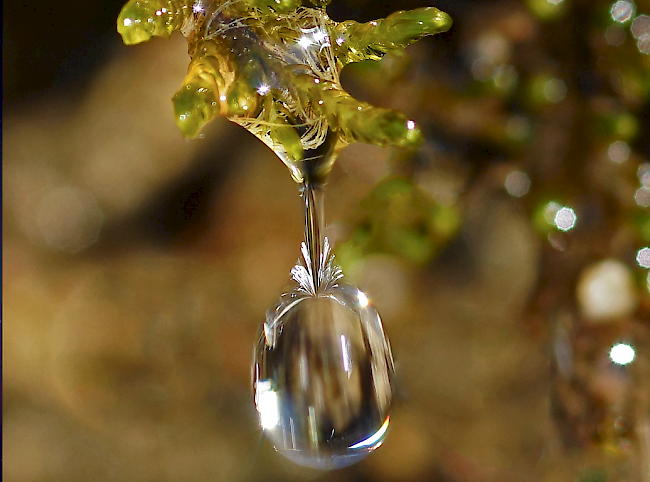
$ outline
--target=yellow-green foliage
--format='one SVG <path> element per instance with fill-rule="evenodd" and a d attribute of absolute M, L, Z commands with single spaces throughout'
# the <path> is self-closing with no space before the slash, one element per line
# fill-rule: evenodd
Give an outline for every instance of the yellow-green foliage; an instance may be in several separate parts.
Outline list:
<path fill-rule="evenodd" d="M 273 149 L 289 167 L 305 160 L 305 152 L 314 151 L 334 134 L 339 145 L 357 141 L 384 146 L 413 147 L 421 141 L 421 135 L 414 122 L 399 112 L 376 107 L 353 98 L 340 84 L 339 73 L 346 64 L 369 59 L 378 60 L 389 51 L 402 49 L 424 36 L 447 30 L 451 24 L 450 16 L 432 7 L 393 13 L 385 19 L 361 24 L 353 21 L 337 23 L 331 20 L 322 8 L 328 1 L 311 0 L 321 8 L 303 7 L 300 0 L 130 0 L 118 18 L 118 30 L 127 44 L 136 44 L 157 36 L 168 37 L 175 31 L 181 31 L 188 40 L 191 60 L 182 88 L 173 98 L 176 121 L 185 136 L 195 136 L 204 124 L 217 115 L 223 115 L 247 128 Z"/>

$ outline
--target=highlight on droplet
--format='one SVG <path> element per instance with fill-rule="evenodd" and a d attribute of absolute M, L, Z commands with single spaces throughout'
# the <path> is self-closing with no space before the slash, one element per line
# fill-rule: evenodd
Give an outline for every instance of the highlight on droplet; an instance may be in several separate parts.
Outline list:
<path fill-rule="evenodd" d="M 364 440 L 353 445 L 348 448 L 350 449 L 354 449 L 366 447 L 373 447 L 373 449 L 377 448 L 381 445 L 383 437 L 388 429 L 390 418 L 390 416 L 388 416 L 383 424 L 376 433 Z"/>
<path fill-rule="evenodd" d="M 363 292 L 359 290 L 357 294 L 360 306 L 363 308 L 367 307 L 369 303 L 369 301 L 367 297 Z"/>
<path fill-rule="evenodd" d="M 271 383 L 267 380 L 258 380 L 256 390 L 257 399 L 256 402 L 257 409 L 260 416 L 260 424 L 263 429 L 270 429 L 279 424 L 279 410 L 277 393 L 271 389 Z"/>
<path fill-rule="evenodd" d="M 307 36 L 303 36 L 298 40 L 298 44 L 301 48 L 305 49 L 309 48 L 312 44 L 312 40 L 308 37 Z"/>
<path fill-rule="evenodd" d="M 610 350 L 609 355 L 612 362 L 622 366 L 630 364 L 634 360 L 635 356 L 635 352 L 634 348 L 630 345 L 626 343 L 616 343 Z"/>

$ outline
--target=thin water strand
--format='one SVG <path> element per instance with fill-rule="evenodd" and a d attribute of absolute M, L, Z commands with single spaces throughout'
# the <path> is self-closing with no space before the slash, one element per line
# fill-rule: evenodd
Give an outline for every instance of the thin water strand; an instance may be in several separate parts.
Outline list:
<path fill-rule="evenodd" d="M 314 289 L 314 293 L 318 295 L 321 284 L 321 268 L 324 262 L 323 256 L 324 252 L 324 242 L 323 189 L 313 184 L 303 184 L 302 195 L 305 206 L 305 242 L 309 256 L 309 260 L 304 260 L 310 264 L 310 272 Z"/>

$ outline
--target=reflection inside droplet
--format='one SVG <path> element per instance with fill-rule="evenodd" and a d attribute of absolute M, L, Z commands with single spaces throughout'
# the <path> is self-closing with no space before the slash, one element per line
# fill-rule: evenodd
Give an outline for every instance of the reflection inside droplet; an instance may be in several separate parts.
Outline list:
<path fill-rule="evenodd" d="M 387 417 L 384 423 L 376 433 L 371 436 L 367 439 L 360 442 L 348 448 L 355 449 L 364 447 L 379 446 L 376 444 L 381 444 L 386 433 L 389 425 L 390 417 Z"/>
<path fill-rule="evenodd" d="M 276 426 L 279 421 L 279 414 L 277 394 L 271 389 L 271 385 L 269 381 L 259 381 L 257 385 L 256 404 L 260 417 L 260 423 L 263 429 L 270 429 Z"/>

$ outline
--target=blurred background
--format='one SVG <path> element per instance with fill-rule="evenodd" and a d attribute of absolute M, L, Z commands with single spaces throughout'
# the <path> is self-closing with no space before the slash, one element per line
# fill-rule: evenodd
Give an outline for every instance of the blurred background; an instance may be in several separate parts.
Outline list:
<path fill-rule="evenodd" d="M 250 379 L 251 354 L 259 323 L 287 285 L 302 236 L 302 210 L 297 188 L 283 164 L 251 134 L 221 118 L 210 123 L 200 139 L 184 140 L 174 123 L 170 98 L 179 89 L 188 64 L 186 40 L 179 34 L 127 49 L 114 29 L 122 0 L 62 0 L 53 4 L 3 2 L 3 478 L 8 481 L 468 481 L 650 481 L 650 2 L 599 0 L 441 0 L 434 3 L 454 18 L 452 30 L 410 46 L 405 54 L 347 67 L 342 78 L 347 89 L 362 100 L 403 111 L 421 125 L 426 141 L 417 151 L 386 150 L 357 143 L 343 152 L 329 182 L 327 205 L 328 232 L 348 279 L 363 288 L 381 313 L 397 364 L 398 385 L 390 432 L 383 447 L 356 466 L 330 473 L 297 468 L 275 453 L 258 429 Z M 428 4 L 423 1 L 334 0 L 328 11 L 332 18 L 365 21 Z"/>

